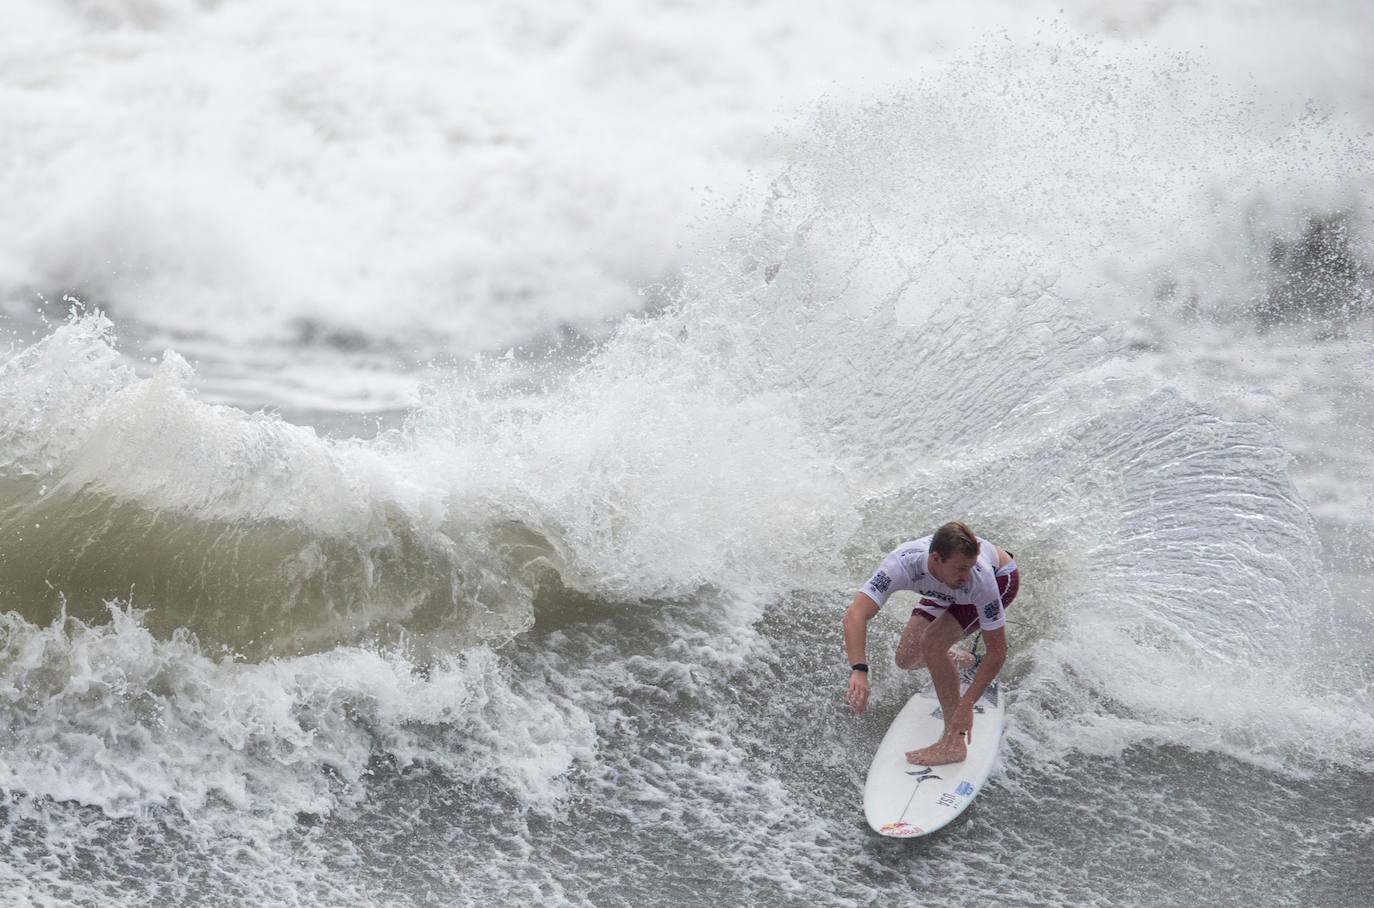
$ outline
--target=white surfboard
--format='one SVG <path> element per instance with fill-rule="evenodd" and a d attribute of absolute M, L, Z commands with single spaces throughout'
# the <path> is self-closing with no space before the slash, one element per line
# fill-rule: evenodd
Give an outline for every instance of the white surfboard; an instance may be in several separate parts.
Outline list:
<path fill-rule="evenodd" d="M 943 732 L 943 715 L 932 684 L 912 696 L 898 714 L 880 744 L 869 769 L 864 794 L 864 809 L 869 826 L 884 836 L 907 838 L 925 835 L 938 830 L 960 815 L 981 789 L 993 767 L 999 749 L 1006 707 L 999 682 L 991 683 L 975 705 L 974 725 L 965 761 L 933 767 L 908 763 L 905 753 L 936 742 Z M 976 668 L 970 667 L 961 672 L 961 694 L 971 684 Z"/>

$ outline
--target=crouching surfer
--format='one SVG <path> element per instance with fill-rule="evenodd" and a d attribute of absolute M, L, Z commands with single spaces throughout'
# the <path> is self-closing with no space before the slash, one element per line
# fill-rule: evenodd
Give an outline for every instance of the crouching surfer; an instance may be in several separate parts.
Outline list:
<path fill-rule="evenodd" d="M 902 545 L 888 555 L 849 605 L 843 620 L 844 638 L 851 669 L 847 700 L 857 713 L 866 711 L 869 695 L 869 677 L 865 654 L 867 625 L 896 590 L 911 590 L 922 596 L 901 636 L 895 655 L 897 667 L 909 670 L 928 667 L 944 718 L 944 732 L 936 743 L 906 753 L 909 763 L 933 766 L 964 761 L 971 736 L 975 703 L 1001 670 L 1008 652 L 1004 612 L 1018 593 L 1019 572 L 1012 554 L 977 536 L 963 523 L 950 521 L 930 536 Z M 959 670 L 973 662 L 971 654 L 951 651 L 952 645 L 975 631 L 975 625 L 982 631 L 987 650 L 967 691 L 960 695 Z"/>

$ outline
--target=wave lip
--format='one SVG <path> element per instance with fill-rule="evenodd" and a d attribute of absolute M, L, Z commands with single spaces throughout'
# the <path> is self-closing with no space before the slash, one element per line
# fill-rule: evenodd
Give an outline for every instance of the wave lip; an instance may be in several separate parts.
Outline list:
<path fill-rule="evenodd" d="M 501 638 L 528 621 L 528 603 L 514 613 L 500 608 L 503 569 L 477 567 L 492 558 L 487 541 L 444 517 L 429 499 L 434 489 L 410 486 L 380 452 L 360 444 L 330 442 L 274 416 L 203 404 L 191 389 L 191 369 L 171 352 L 150 378 L 139 378 L 118 359 L 109 320 L 96 313 L 75 318 L 0 364 L 0 406 L 10 416 L 0 434 L 5 467 L 0 479 L 5 501 L 0 520 L 6 539 L 0 589 L 6 605 L 43 625 L 61 608 L 90 622 L 103 618 L 105 600 L 133 598 L 149 611 L 149 624 L 165 639 L 184 626 L 210 645 L 257 657 L 395 637 L 398 629 L 436 630 L 453 639 Z M 495 608 L 473 608 L 485 593 Z"/>

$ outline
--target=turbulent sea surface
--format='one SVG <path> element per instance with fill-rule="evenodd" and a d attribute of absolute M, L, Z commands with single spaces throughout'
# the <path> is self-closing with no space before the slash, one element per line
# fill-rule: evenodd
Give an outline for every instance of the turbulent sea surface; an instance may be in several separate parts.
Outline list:
<path fill-rule="evenodd" d="M 964 905 L 1364 905 L 1374 878 L 1374 94 L 1367 72 L 1374 14 L 1365 3 L 1196 2 L 1017 4 L 477 4 L 196 0 L 15 0 L 0 38 L 0 767 L 0 905 Z M 892 666 L 901 604 L 870 630 L 875 700 L 863 718 L 847 710 L 839 618 L 857 586 L 890 548 L 956 516 L 1018 555 L 1024 586 L 1011 612 L 1008 727 L 993 780 L 954 826 L 919 842 L 879 839 L 864 824 L 860 791 L 876 743 L 920 678 Z"/>

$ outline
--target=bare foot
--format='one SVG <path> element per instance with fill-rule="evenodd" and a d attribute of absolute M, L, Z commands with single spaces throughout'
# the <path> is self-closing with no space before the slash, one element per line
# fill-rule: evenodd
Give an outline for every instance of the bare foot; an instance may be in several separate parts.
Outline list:
<path fill-rule="evenodd" d="M 967 746 L 962 736 L 952 739 L 944 739 L 930 746 L 911 751 L 906 754 L 906 758 L 909 763 L 916 765 L 936 766 L 960 762 L 967 758 Z"/>

